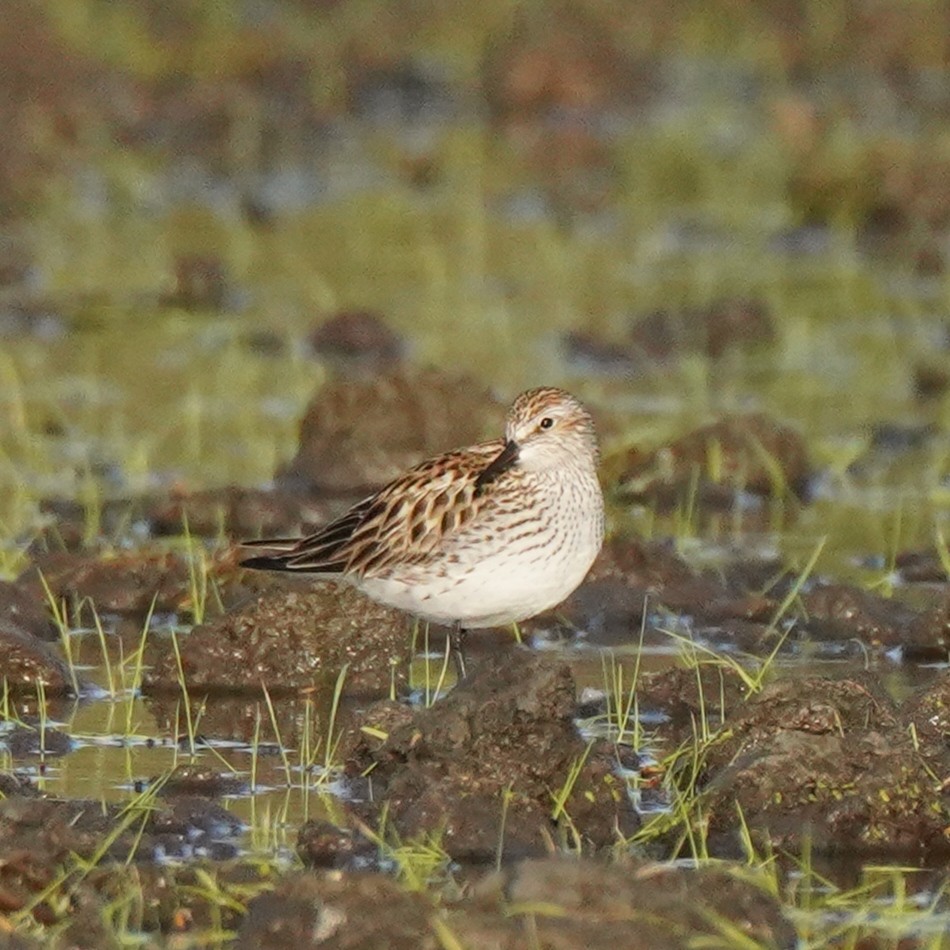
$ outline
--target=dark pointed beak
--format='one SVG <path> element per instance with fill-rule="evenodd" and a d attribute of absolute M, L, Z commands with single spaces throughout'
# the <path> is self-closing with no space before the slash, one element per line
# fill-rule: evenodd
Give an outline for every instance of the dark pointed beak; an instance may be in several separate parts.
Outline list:
<path fill-rule="evenodd" d="M 474 490 L 478 493 L 517 462 L 519 455 L 519 446 L 514 440 L 508 440 L 502 450 L 477 477 Z"/>

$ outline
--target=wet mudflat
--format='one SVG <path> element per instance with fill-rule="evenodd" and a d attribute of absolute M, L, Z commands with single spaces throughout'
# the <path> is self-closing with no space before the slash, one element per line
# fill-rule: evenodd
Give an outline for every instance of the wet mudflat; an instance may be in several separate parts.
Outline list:
<path fill-rule="evenodd" d="M 473 19 L 400 5 L 242 8 L 227 16 L 180 4 L 89 2 L 72 10 L 13 3 L 0 45 L 9 102 L 0 172 L 0 940 L 12 946 L 329 947 L 946 947 L 950 810 L 950 557 L 947 550 L 946 120 L 950 83 L 927 28 L 903 5 L 844 4 L 837 19 L 816 8 L 674 10 L 495 6 Z M 541 382 L 568 386 L 593 408 L 601 438 L 609 537 L 586 582 L 560 607 L 519 626 L 472 637 L 469 679 L 455 684 L 445 634 L 350 591 L 242 570 L 240 539 L 314 529 L 422 458 L 496 434 L 509 397 Z M 109 56 L 88 37 L 115 36 Z"/>

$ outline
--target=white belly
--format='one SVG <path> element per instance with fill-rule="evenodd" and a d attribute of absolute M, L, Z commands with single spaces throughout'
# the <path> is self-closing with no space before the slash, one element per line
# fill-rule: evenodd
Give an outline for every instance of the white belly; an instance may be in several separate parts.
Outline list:
<path fill-rule="evenodd" d="M 553 525 L 553 542 L 525 549 L 524 544 L 499 544 L 488 554 L 483 547 L 460 544 L 454 554 L 457 559 L 407 570 L 386 578 L 362 578 L 358 585 L 367 595 L 380 602 L 409 612 L 431 622 L 447 625 L 458 623 L 469 629 L 499 626 L 529 618 L 555 606 L 572 593 L 585 577 L 601 546 L 603 531 L 600 509 L 591 518 L 573 519 L 570 525 Z"/>

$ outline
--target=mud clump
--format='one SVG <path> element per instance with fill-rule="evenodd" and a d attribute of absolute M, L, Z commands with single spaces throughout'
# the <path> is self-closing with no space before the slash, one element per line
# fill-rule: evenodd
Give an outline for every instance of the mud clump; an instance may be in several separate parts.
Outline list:
<path fill-rule="evenodd" d="M 639 372 L 642 368 L 638 366 L 632 349 L 623 343 L 602 338 L 591 332 L 582 330 L 571 330 L 561 338 L 561 350 L 567 365 L 581 373 L 611 376 L 624 376 Z"/>
<path fill-rule="evenodd" d="M 97 536 L 113 539 L 132 539 L 138 547 L 145 538 L 184 536 L 218 539 L 223 535 L 236 539 L 299 533 L 326 522 L 343 508 L 339 503 L 278 490 L 267 490 L 232 485 L 196 491 L 178 486 L 169 491 L 97 502 L 93 509 L 83 502 L 51 498 L 41 501 L 40 509 L 55 520 L 41 532 L 27 552 L 35 559 L 62 555 L 63 551 L 87 555 L 96 538 L 89 538 L 89 522 L 95 519 L 99 524 Z"/>
<path fill-rule="evenodd" d="M 229 486 L 221 488 L 190 492 L 177 491 L 164 498 L 157 497 L 147 502 L 143 516 L 154 536 L 187 534 L 216 539 L 223 530 L 230 538 L 242 539 L 303 533 L 329 520 L 336 513 L 332 505 L 285 492 Z"/>
<path fill-rule="evenodd" d="M 928 360 L 921 360 L 913 367 L 913 388 L 915 396 L 919 401 L 924 402 L 942 397 L 950 388 L 950 371 L 942 364 Z"/>
<path fill-rule="evenodd" d="M 60 636 L 58 628 L 54 622 L 46 599 L 37 598 L 34 592 L 29 592 L 12 582 L 0 581 L 0 616 L 25 633 L 38 639 L 48 641 L 58 641 Z"/>
<path fill-rule="evenodd" d="M 159 793 L 162 797 L 173 798 L 179 796 L 187 796 L 195 799 L 210 798 L 247 793 L 248 785 L 246 780 L 231 773 L 220 773 L 212 768 L 195 765 L 179 765 L 166 776 L 162 778 Z"/>
<path fill-rule="evenodd" d="M 278 487 L 287 491 L 326 495 L 367 493 L 378 488 L 430 456 L 500 434 L 501 408 L 492 414 L 492 406 L 497 406 L 489 391 L 471 379 L 426 371 L 411 375 L 391 374 L 367 380 L 335 381 L 321 388 L 310 402 L 301 424 L 299 446 L 294 459 L 277 474 Z"/>
<path fill-rule="evenodd" d="M 240 607 L 195 628 L 178 645 L 184 679 L 189 689 L 229 691 L 242 690 L 297 691 L 336 677 L 346 664 L 348 690 L 377 690 L 405 680 L 410 644 L 408 623 L 403 613 L 377 604 L 351 588 L 325 584 L 300 590 L 272 589 Z M 143 680 L 148 691 L 176 690 L 180 688 L 178 661 L 172 642 L 166 642 Z"/>
<path fill-rule="evenodd" d="M 430 947 L 435 950 L 439 945 L 430 923 L 433 908 L 422 895 L 408 893 L 382 874 L 364 874 L 352 875 L 298 873 L 285 875 L 274 891 L 259 896 L 251 902 L 237 937 L 237 947 L 279 950 L 320 945 L 355 948 L 381 946 L 403 950 Z M 368 913 L 369 908 L 385 909 L 385 913 Z"/>
<path fill-rule="evenodd" d="M 756 883 L 715 867 L 686 868 L 628 859 L 612 864 L 558 857 L 526 861 L 489 876 L 476 885 L 474 901 L 457 906 L 450 914 L 449 925 L 464 946 L 512 948 L 535 944 L 553 950 L 630 948 L 634 950 L 678 950 L 694 940 L 717 942 L 728 925 L 758 945 L 790 948 L 796 945 L 796 929 L 782 914 L 778 902 Z M 557 914 L 534 914 L 528 908 L 557 907 Z"/>
<path fill-rule="evenodd" d="M 35 797 L 40 795 L 39 791 L 28 778 L 15 772 L 0 771 L 0 794 L 4 799 L 16 797 L 22 798 Z"/>
<path fill-rule="evenodd" d="M 870 592 L 851 584 L 816 583 L 785 604 L 798 580 L 774 559 L 748 559 L 706 570 L 695 570 L 667 544 L 615 537 L 606 543 L 584 583 L 557 609 L 525 622 L 523 629 L 530 633 L 565 629 L 569 636 L 581 630 L 589 643 L 605 646 L 669 643 L 670 623 L 681 630 L 680 636 L 697 637 L 727 649 L 768 656 L 774 649 L 788 651 L 807 642 L 834 656 L 860 649 L 891 654 L 897 651 L 906 662 L 944 661 L 950 652 L 950 597 L 942 587 L 918 595 L 916 606 Z"/>
<path fill-rule="evenodd" d="M 115 817 L 120 809 L 113 807 L 104 809 L 100 802 L 76 801 L 68 802 L 34 798 L 11 797 L 0 802 L 0 881 L 7 909 L 19 909 L 52 882 L 59 866 L 72 854 L 90 858 L 113 830 L 118 831 Z M 124 845 L 126 855 L 132 846 L 133 836 L 118 834 L 109 852 L 118 854 Z"/>
<path fill-rule="evenodd" d="M 627 497 L 653 502 L 662 510 L 670 510 L 687 499 L 704 506 L 731 508 L 745 494 L 767 498 L 789 496 L 804 497 L 812 472 L 804 439 L 792 429 L 762 414 L 728 416 L 715 423 L 705 426 L 647 454 L 634 450 L 628 453 L 619 477 L 619 485 Z"/>
<path fill-rule="evenodd" d="M 909 550 L 898 553 L 895 559 L 894 566 L 900 577 L 905 583 L 945 583 L 949 580 L 946 567 L 938 551 L 934 549 L 927 550 Z"/>
<path fill-rule="evenodd" d="M 641 950 L 680 950 L 686 933 L 695 939 L 718 939 L 727 923 L 760 945 L 792 948 L 797 941 L 794 926 L 782 916 L 779 904 L 763 887 L 717 867 L 685 869 L 629 859 L 612 865 L 585 859 L 559 857 L 523 861 L 505 870 L 489 874 L 476 883 L 470 897 L 436 909 L 421 895 L 407 892 L 380 873 L 298 873 L 285 875 L 274 890 L 251 900 L 236 945 L 271 950 L 322 943 L 338 947 L 439 948 L 448 932 L 458 946 L 515 949 L 530 945 L 562 950 L 580 947 L 609 950 L 619 946 Z M 365 913 L 366 907 L 386 907 L 385 915 Z"/>
<path fill-rule="evenodd" d="M 79 624 L 94 624 L 95 613 L 117 615 L 142 620 L 151 613 L 172 613 L 188 608 L 191 591 L 190 568 L 185 558 L 171 553 L 123 553 L 113 557 L 105 557 L 100 554 L 83 552 L 58 552 L 36 558 L 30 568 L 17 579 L 17 587 L 41 603 L 47 598 L 47 589 L 57 603 L 66 602 L 70 621 Z"/>
<path fill-rule="evenodd" d="M 46 695 L 61 695 L 79 692 L 83 686 L 82 681 L 49 643 L 38 639 L 24 629 L 14 620 L 0 616 L 0 670 L 7 687 L 15 692 L 36 690 L 37 684 L 42 684 Z"/>
<path fill-rule="evenodd" d="M 237 855 L 236 836 L 243 830 L 240 822 L 221 806 L 200 799 L 182 798 L 167 807 L 155 806 L 129 812 L 121 806 L 82 800 L 65 801 L 24 796 L 11 792 L 11 796 L 0 802 L 0 902 L 5 912 L 15 912 L 33 904 L 32 915 L 46 925 L 62 923 L 81 932 L 83 924 L 95 923 L 94 929 L 72 945 L 97 948 L 117 945 L 113 936 L 103 930 L 102 906 L 129 884 L 129 874 L 141 888 L 150 907 L 145 927 L 167 929 L 176 908 L 169 906 L 168 882 L 149 872 L 148 863 L 169 859 L 227 859 Z M 87 861 L 94 858 L 102 864 L 72 884 L 62 869 L 74 860 Z M 60 901 L 55 881 L 70 889 L 70 901 Z M 185 869 L 181 874 L 195 874 L 201 871 Z M 47 898 L 34 903 L 48 889 Z M 129 863 L 135 860 L 135 869 L 130 872 Z M 168 915 L 161 919 L 162 908 Z"/>
<path fill-rule="evenodd" d="M 28 721 L 23 722 L 3 737 L 3 741 L 13 759 L 35 756 L 62 756 L 72 751 L 74 747 L 73 740 L 65 733 L 51 726 L 43 726 L 33 717 L 28 717 Z"/>
<path fill-rule="evenodd" d="M 900 717 L 907 726 L 913 728 L 921 755 L 937 775 L 944 776 L 950 772 L 950 750 L 947 739 L 950 734 L 950 673 L 944 671 L 932 682 L 918 690 L 900 706 Z"/>
<path fill-rule="evenodd" d="M 676 667 L 654 672 L 642 672 L 637 682 L 637 697 L 640 711 L 660 714 L 654 734 L 670 748 L 695 739 L 697 723 L 704 722 L 715 727 L 721 724 L 740 709 L 748 694 L 748 687 L 737 671 L 728 667 L 702 664 L 692 669 Z"/>
<path fill-rule="evenodd" d="M 40 512 L 50 520 L 37 534 L 27 549 L 26 554 L 34 559 L 51 554 L 59 554 L 63 552 L 87 552 L 97 537 L 115 538 L 134 534 L 133 525 L 139 525 L 144 514 L 144 505 L 141 499 L 128 497 L 104 499 L 89 503 L 73 499 L 66 499 L 54 496 L 41 499 L 39 505 Z"/>
<path fill-rule="evenodd" d="M 842 584 L 828 584 L 819 586 L 803 595 L 802 602 L 809 625 L 814 631 L 826 637 L 837 636 L 859 636 L 863 642 L 893 644 L 899 642 L 899 632 L 906 629 L 913 615 L 913 611 L 896 601 L 878 597 L 855 586 Z"/>
<path fill-rule="evenodd" d="M 244 824 L 224 807 L 203 797 L 182 795 L 163 807 L 155 808 L 148 821 L 144 847 L 139 855 L 141 859 L 161 860 L 169 858 L 185 859 L 205 856 L 215 860 L 227 860 L 238 854 L 237 839 L 244 830 Z"/>
<path fill-rule="evenodd" d="M 679 582 L 689 580 L 696 576 L 695 572 L 676 552 L 672 543 L 665 541 L 648 541 L 635 538 L 615 537 L 606 540 L 587 577 L 587 582 L 611 579 L 622 581 L 624 585 L 641 591 L 660 589 Z"/>
<path fill-rule="evenodd" d="M 577 7 L 563 8 L 557 18 L 525 15 L 514 29 L 506 27 L 488 39 L 480 82 L 491 122 L 529 176 L 538 186 L 556 216 L 596 211 L 608 205 L 621 186 L 615 146 L 595 130 L 616 109 L 633 108 L 651 98 L 656 80 L 653 61 L 650 56 L 637 56 L 617 42 L 616 30 Z"/>
<path fill-rule="evenodd" d="M 358 748 L 348 764 L 352 774 L 363 775 L 371 766 L 376 799 L 386 805 L 389 820 L 403 838 L 442 831 L 441 844 L 453 858 L 481 861 L 494 859 L 500 849 L 505 857 L 540 854 L 551 841 L 563 838 L 588 848 L 606 847 L 638 826 L 624 783 L 615 773 L 612 746 L 588 748 L 574 727 L 575 687 L 568 666 L 521 651 L 489 659 L 434 707 L 417 712 L 409 722 L 395 727 L 380 746 Z"/>
<path fill-rule="evenodd" d="M 209 254 L 183 253 L 176 256 L 174 262 L 174 289 L 169 293 L 160 297 L 159 302 L 161 306 L 178 308 L 188 311 L 207 311 L 216 312 L 226 310 L 235 296 L 225 261 L 217 255 Z"/>
<path fill-rule="evenodd" d="M 775 321 L 766 304 L 753 299 L 731 298 L 715 302 L 705 307 L 680 311 L 660 310 L 635 318 L 623 340 L 609 340 L 584 330 L 573 330 L 565 334 L 560 343 L 567 363 L 584 372 L 618 376 L 654 372 L 674 358 L 697 353 L 716 360 L 733 351 L 744 351 L 771 345 L 776 339 Z"/>
<path fill-rule="evenodd" d="M 948 623 L 948 605 L 939 605 L 927 611 L 919 612 L 899 601 L 881 597 L 852 585 L 829 584 L 818 587 L 802 596 L 803 618 L 800 623 L 801 628 L 816 639 L 828 641 L 856 639 L 873 649 L 900 649 L 905 659 L 921 661 L 946 659 L 950 642 L 950 627 Z"/>
<path fill-rule="evenodd" d="M 702 353 L 714 359 L 721 358 L 727 351 L 774 343 L 776 335 L 774 319 L 765 303 L 753 299 L 732 298 L 718 301 L 703 308 L 696 308 L 677 312 L 664 310 L 654 312 L 636 320 L 630 331 L 630 339 L 633 352 L 655 360 L 665 360 L 675 355 L 695 352 Z"/>
<path fill-rule="evenodd" d="M 374 374 L 391 368 L 400 361 L 406 349 L 406 342 L 394 332 L 380 315 L 372 311 L 360 310 L 346 310 L 335 313 L 318 326 L 308 335 L 307 343 L 312 353 L 340 372 L 350 375 L 365 373 Z"/>
<path fill-rule="evenodd" d="M 852 854 L 898 854 L 945 853 L 949 845 L 944 832 L 950 813 L 931 773 L 882 688 L 871 677 L 834 679 L 815 678 L 772 684 L 729 719 L 721 741 L 712 745 L 703 764 L 710 778 L 705 790 L 711 845 L 730 854 L 738 845 L 736 822 L 737 808 L 749 830 L 773 847 L 799 851 L 808 844 L 817 852 L 842 852 Z"/>
<path fill-rule="evenodd" d="M 299 830 L 296 849 L 297 853 L 304 865 L 310 868 L 350 868 L 357 869 L 358 864 L 368 865 L 376 858 L 377 848 L 374 844 L 348 828 L 338 826 L 328 821 L 319 819 L 310 819 Z"/>

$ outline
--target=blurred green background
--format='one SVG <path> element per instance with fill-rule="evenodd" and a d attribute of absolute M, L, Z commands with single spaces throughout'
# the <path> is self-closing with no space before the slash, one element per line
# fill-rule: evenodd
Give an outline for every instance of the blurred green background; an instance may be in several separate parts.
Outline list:
<path fill-rule="evenodd" d="M 540 381 L 571 385 L 605 415 L 608 452 L 657 443 L 735 408 L 765 411 L 803 430 L 828 488 L 812 528 L 842 527 L 858 550 L 930 537 L 944 497 L 947 357 L 947 223 L 950 216 L 950 87 L 946 69 L 950 4 L 855 0 L 844 2 L 513 2 L 490 0 L 479 4 L 169 0 L 8 0 L 0 42 L 0 521 L 6 573 L 14 573 L 21 539 L 36 527 L 42 498 L 131 495 L 159 488 L 263 484 L 294 450 L 299 415 L 331 371 L 310 345 L 315 328 L 339 313 L 369 312 L 399 336 L 409 367 L 434 366 L 496 387 L 501 398 Z M 742 327 L 722 347 L 691 343 L 656 354 L 634 328 L 659 313 L 688 325 L 725 300 L 764 314 L 766 335 L 744 341 Z M 882 422 L 926 435 L 910 465 L 879 461 L 856 472 Z"/>

